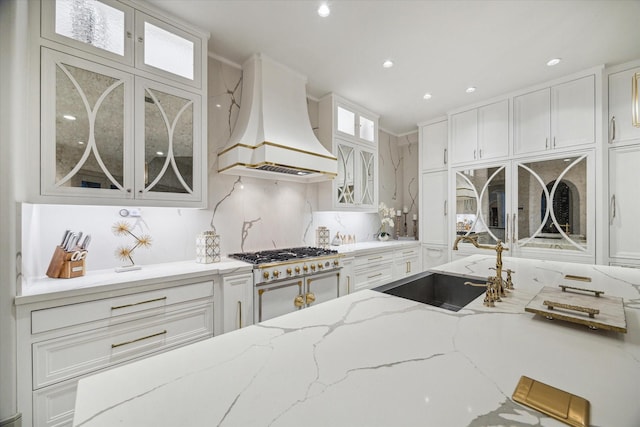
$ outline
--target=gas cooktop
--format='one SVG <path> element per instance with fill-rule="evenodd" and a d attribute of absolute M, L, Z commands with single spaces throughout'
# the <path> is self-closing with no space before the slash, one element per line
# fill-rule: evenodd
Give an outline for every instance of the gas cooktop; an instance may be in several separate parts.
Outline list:
<path fill-rule="evenodd" d="M 286 262 L 286 261 L 334 255 L 339 252 L 336 250 L 326 249 L 315 247 L 297 247 L 293 248 L 279 249 L 254 252 L 237 253 L 228 255 L 229 257 L 250 263 L 256 265 L 267 263 Z"/>

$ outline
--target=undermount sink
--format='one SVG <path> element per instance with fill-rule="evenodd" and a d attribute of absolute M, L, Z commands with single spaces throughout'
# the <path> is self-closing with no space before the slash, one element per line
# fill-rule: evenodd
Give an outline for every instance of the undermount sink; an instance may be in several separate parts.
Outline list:
<path fill-rule="evenodd" d="M 486 288 L 467 285 L 463 283 L 471 280 L 462 277 L 429 272 L 424 272 L 372 289 L 375 291 L 381 292 L 456 312 L 485 292 Z"/>

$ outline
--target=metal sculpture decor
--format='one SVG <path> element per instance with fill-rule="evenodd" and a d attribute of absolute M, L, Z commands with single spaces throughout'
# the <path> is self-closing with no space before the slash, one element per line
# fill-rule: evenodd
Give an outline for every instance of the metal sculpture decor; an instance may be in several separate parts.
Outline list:
<path fill-rule="evenodd" d="M 151 236 L 147 235 L 136 236 L 131 230 L 131 225 L 125 221 L 118 221 L 112 227 L 113 233 L 118 236 L 125 235 L 129 235 L 135 239 L 135 241 L 132 246 L 119 246 L 115 252 L 115 256 L 122 261 L 129 261 L 132 265 L 118 267 L 115 271 L 118 272 L 137 270 L 141 269 L 141 266 L 136 266 L 132 257 L 133 251 L 139 247 L 149 248 L 151 245 Z"/>

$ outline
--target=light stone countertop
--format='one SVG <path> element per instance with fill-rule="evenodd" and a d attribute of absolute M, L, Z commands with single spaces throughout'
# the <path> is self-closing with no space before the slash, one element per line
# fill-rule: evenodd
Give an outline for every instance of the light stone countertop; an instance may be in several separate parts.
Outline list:
<path fill-rule="evenodd" d="M 350 244 L 346 244 L 338 246 L 330 246 L 329 249 L 337 250 L 338 252 L 347 256 L 356 256 L 363 255 L 382 250 L 391 250 L 406 247 L 419 247 L 421 242 L 414 240 L 395 240 L 391 239 L 386 241 L 380 241 L 376 240 Z"/>
<path fill-rule="evenodd" d="M 482 306 L 482 295 L 457 313 L 369 290 L 361 291 L 306 309 L 85 378 L 79 381 L 74 426 L 83 426 L 307 426 L 559 426 L 563 424 L 512 401 L 511 396 L 522 374 L 590 400 L 592 426 L 637 427 L 640 423 L 640 311 L 640 271 L 624 268 L 506 258 L 503 267 L 515 269 L 513 294 L 493 309 Z M 607 294 L 624 297 L 628 334 L 590 330 L 584 326 L 547 320 L 522 309 L 541 287 L 563 283 L 565 273 L 592 277 L 592 283 L 583 283 L 581 287 L 602 288 Z M 492 256 L 476 255 L 436 268 L 476 279 L 484 277 L 495 261 Z"/>
<path fill-rule="evenodd" d="M 52 300 L 75 298 L 103 293 L 111 293 L 135 287 L 151 286 L 151 288 L 142 290 L 149 290 L 164 285 L 157 280 L 165 278 L 167 282 L 171 281 L 216 275 L 239 273 L 252 271 L 252 265 L 241 261 L 226 258 L 222 258 L 221 262 L 205 264 L 199 264 L 192 260 L 150 265 L 143 265 L 141 269 L 117 273 L 112 269 L 89 271 L 83 276 L 69 279 L 56 279 L 45 277 L 23 279 L 22 290 L 15 298 L 15 304 L 19 305 Z"/>

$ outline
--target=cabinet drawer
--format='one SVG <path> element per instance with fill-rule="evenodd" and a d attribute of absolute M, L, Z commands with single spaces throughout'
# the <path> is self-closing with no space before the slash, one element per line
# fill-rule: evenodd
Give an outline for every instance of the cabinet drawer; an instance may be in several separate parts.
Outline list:
<path fill-rule="evenodd" d="M 161 308 L 174 304 L 197 299 L 211 297 L 213 293 L 213 281 L 207 281 L 187 285 L 133 294 L 81 303 L 34 311 L 31 313 L 32 325 L 32 334 L 44 332 L 56 329 L 104 319 L 113 318 L 127 314 L 140 313 L 139 318 L 155 314 L 145 311 L 156 308 Z"/>
<path fill-rule="evenodd" d="M 213 336 L 213 301 L 206 303 L 193 304 L 165 315 L 158 315 L 145 319 L 128 322 L 33 344 L 33 387 L 36 389 L 138 357 L 197 340 Z"/>
<path fill-rule="evenodd" d="M 384 268 L 380 268 L 373 270 L 356 273 L 355 278 L 355 290 L 369 289 L 378 286 L 391 282 L 393 280 L 392 273 L 392 267 L 393 266 L 389 265 Z"/>
<path fill-rule="evenodd" d="M 77 381 L 72 381 L 57 385 L 38 391 L 33 394 L 33 425 L 39 427 L 71 427 L 73 422 L 73 417 L 75 406 L 75 401 L 77 390 Z"/>
<path fill-rule="evenodd" d="M 413 248 L 409 249 L 397 250 L 394 255 L 395 263 L 400 262 L 412 260 L 419 257 L 420 252 L 419 248 Z"/>
<path fill-rule="evenodd" d="M 393 254 L 392 250 L 387 252 L 373 253 L 368 255 L 358 256 L 355 259 L 354 263 L 355 269 L 368 268 L 372 266 L 379 266 L 380 264 L 391 263 L 393 262 Z"/>

